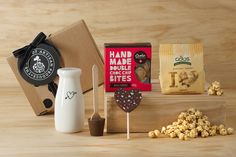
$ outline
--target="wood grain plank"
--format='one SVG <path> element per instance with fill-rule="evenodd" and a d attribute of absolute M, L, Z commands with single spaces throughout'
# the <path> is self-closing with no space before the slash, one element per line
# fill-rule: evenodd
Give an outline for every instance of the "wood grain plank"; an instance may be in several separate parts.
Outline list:
<path fill-rule="evenodd" d="M 55 32 L 80 19 L 84 18 L 99 48 L 102 55 L 104 42 L 137 42 L 150 41 L 153 46 L 152 79 L 158 78 L 159 68 L 159 62 L 158 51 L 160 43 L 183 43 L 202 42 L 204 45 L 204 57 L 207 81 L 220 80 L 227 92 L 226 124 L 236 128 L 236 104 L 235 91 L 236 85 L 234 81 L 236 77 L 236 53 L 234 53 L 236 46 L 236 0 L 174 0 L 150 0 L 146 1 L 142 0 L 109 0 L 98 0 L 94 1 L 80 0 L 45 0 L 41 1 L 27 0 L 0 0 L 0 42 L 0 136 L 1 140 L 0 145 L 0 156 L 18 157 L 65 156 L 115 156 L 168 156 L 235 156 L 235 146 L 236 136 L 220 136 L 204 139 L 199 138 L 185 142 L 180 141 L 176 139 L 162 138 L 153 140 L 148 138 L 146 134 L 131 134 L 131 141 L 126 141 L 125 134 L 106 134 L 106 136 L 95 138 L 90 136 L 87 129 L 83 132 L 76 134 L 62 134 L 55 132 L 54 127 L 53 116 L 51 115 L 40 117 L 36 117 L 21 90 L 18 83 L 6 62 L 6 57 L 14 50 L 30 42 L 37 33 L 42 31 L 48 34 Z M 91 92 L 85 95 L 87 117 L 91 115 L 92 101 Z M 103 88 L 99 88 L 99 96 L 103 97 Z M 99 99 L 100 104 L 104 104 L 103 99 Z"/>

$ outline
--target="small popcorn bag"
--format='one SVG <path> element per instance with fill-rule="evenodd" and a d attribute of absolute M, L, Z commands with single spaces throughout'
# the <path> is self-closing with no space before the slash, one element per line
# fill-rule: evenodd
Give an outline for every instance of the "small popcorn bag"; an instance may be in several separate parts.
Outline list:
<path fill-rule="evenodd" d="M 161 44 L 159 52 L 160 64 L 160 80 L 161 90 L 163 94 L 186 94 L 203 93 L 205 84 L 205 76 L 203 58 L 203 48 L 202 44 L 196 43 L 198 44 Z"/>
<path fill-rule="evenodd" d="M 151 43 L 134 43 L 130 44 L 124 43 L 105 43 L 105 50 L 104 54 L 105 58 L 105 92 L 114 92 L 116 89 L 121 88 L 132 89 L 134 88 L 143 91 L 151 91 Z"/>

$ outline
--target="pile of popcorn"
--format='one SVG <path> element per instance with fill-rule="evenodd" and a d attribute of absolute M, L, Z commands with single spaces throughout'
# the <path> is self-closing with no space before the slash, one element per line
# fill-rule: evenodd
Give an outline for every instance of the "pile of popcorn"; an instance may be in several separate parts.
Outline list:
<path fill-rule="evenodd" d="M 215 81 L 213 82 L 212 82 L 210 86 L 208 88 L 208 95 L 213 95 L 222 96 L 223 94 L 223 89 L 221 89 L 221 87 L 220 82 L 216 81 Z"/>
<path fill-rule="evenodd" d="M 157 130 L 151 131 L 147 135 L 151 138 L 155 138 L 160 137 L 161 133 L 162 134 L 166 135 L 172 138 L 178 138 L 181 140 L 188 140 L 188 138 L 194 138 L 199 137 L 199 136 L 204 138 L 210 136 L 216 136 L 217 134 L 222 135 L 228 135 L 233 134 L 234 131 L 233 128 L 227 128 L 222 124 L 218 126 L 216 125 L 212 125 L 209 121 L 207 116 L 205 115 L 200 111 L 193 108 L 189 108 L 186 112 L 181 112 L 178 117 L 177 121 L 174 122 L 170 125 L 165 126 L 167 127 L 162 127 L 161 131 Z"/>

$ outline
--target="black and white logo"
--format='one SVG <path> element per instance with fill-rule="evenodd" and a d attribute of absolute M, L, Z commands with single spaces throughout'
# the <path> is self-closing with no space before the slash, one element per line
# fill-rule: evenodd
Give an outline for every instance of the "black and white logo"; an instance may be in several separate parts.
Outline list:
<path fill-rule="evenodd" d="M 35 48 L 31 50 L 31 54 L 29 58 L 26 63 L 21 72 L 22 77 L 27 81 L 37 86 L 40 85 L 42 85 L 50 83 L 54 79 L 57 74 L 57 70 L 60 66 L 59 61 L 59 56 L 58 54 L 53 47 L 49 46 L 45 44 L 41 44 Z"/>
<path fill-rule="evenodd" d="M 28 62 L 27 66 L 24 67 L 24 71 L 27 76 L 34 80 L 41 81 L 39 80 L 44 80 L 51 76 L 51 75 L 54 70 L 55 66 L 55 62 L 52 56 L 47 50 L 40 48 L 36 48 L 32 50 L 32 54 Z"/>
<path fill-rule="evenodd" d="M 45 71 L 45 66 L 41 61 L 40 57 L 37 55 L 33 60 L 37 62 L 33 65 L 33 69 L 36 73 L 40 74 L 38 73 L 41 73 Z"/>
<path fill-rule="evenodd" d="M 145 52 L 143 51 L 139 51 L 134 54 L 134 59 L 136 63 L 140 64 L 144 64 L 146 62 L 147 58 L 147 56 Z"/>

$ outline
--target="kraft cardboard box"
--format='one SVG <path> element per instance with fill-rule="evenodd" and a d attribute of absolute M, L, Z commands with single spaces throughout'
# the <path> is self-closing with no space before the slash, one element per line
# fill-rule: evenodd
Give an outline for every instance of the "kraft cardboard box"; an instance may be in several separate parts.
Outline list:
<path fill-rule="evenodd" d="M 81 82 L 82 89 L 84 93 L 92 89 L 92 75 L 91 70 L 93 65 L 95 64 L 98 66 L 99 74 L 99 84 L 103 84 L 103 60 L 101 55 L 84 21 L 82 20 L 48 36 L 48 40 L 58 49 L 60 54 L 61 62 L 62 67 L 77 67 L 82 69 Z M 37 87 L 29 83 L 23 79 L 18 70 L 17 63 L 17 58 L 13 55 L 7 58 L 8 63 L 10 66 L 24 92 L 36 115 L 43 115 L 50 112 L 53 112 L 54 108 L 54 97 L 52 93 L 48 90 L 48 85 L 42 85 Z M 52 100 L 52 104 L 50 106 L 45 102 L 48 100 Z M 53 82 L 58 83 L 58 77 L 57 76 Z M 27 45 L 28 43 L 24 44 Z"/>

